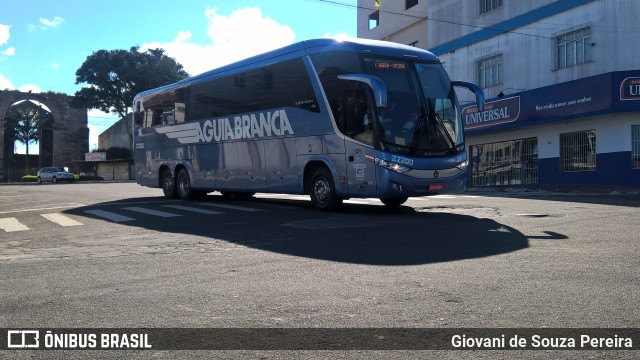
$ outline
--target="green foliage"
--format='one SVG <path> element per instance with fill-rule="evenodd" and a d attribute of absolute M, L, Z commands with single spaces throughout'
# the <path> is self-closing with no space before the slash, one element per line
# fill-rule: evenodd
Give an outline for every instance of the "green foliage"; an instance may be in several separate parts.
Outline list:
<path fill-rule="evenodd" d="M 40 115 L 38 111 L 33 108 L 27 109 L 18 109 L 18 117 L 15 123 L 15 139 L 23 143 L 28 146 L 31 143 L 39 140 L 39 131 Z"/>
<path fill-rule="evenodd" d="M 124 117 L 132 103 L 134 97 L 137 93 L 178 81 L 188 77 L 188 73 L 172 58 L 165 55 L 163 49 L 151 49 L 141 53 L 136 45 L 129 50 L 99 50 L 88 57 L 76 72 L 76 84 L 86 83 L 90 85 L 75 93 L 74 105 L 98 109 L 105 112 L 112 112 Z"/>
<path fill-rule="evenodd" d="M 20 182 L 36 182 L 37 180 L 37 176 L 33 175 L 26 175 L 21 178 Z"/>

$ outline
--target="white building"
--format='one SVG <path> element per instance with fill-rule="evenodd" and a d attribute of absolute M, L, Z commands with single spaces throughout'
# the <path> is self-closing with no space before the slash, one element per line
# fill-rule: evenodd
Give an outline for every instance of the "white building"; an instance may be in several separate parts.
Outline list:
<path fill-rule="evenodd" d="M 358 37 L 385 40 L 414 45 L 434 52 L 444 64 L 452 79 L 472 81 L 480 85 L 489 99 L 485 111 L 479 113 L 471 104 L 464 109 L 466 140 L 472 162 L 470 184 L 474 186 L 536 184 L 590 184 L 640 186 L 640 48 L 637 44 L 640 37 L 640 1 L 632 0 L 395 0 L 380 0 L 380 6 L 376 8 L 374 0 L 358 0 Z M 458 93 L 463 103 L 473 100 L 470 94 L 462 91 Z"/>

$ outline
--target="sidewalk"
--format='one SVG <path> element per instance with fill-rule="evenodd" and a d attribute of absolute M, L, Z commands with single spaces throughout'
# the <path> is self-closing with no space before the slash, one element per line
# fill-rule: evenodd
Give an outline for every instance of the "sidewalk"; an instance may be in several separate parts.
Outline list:
<path fill-rule="evenodd" d="M 609 185 L 584 185 L 563 184 L 559 185 L 515 185 L 476 187 L 468 187 L 466 192 L 471 193 L 493 193 L 497 192 L 512 193 L 557 193 L 583 195 L 587 194 L 600 195 L 640 195 L 640 187 L 633 187 Z"/>
<path fill-rule="evenodd" d="M 70 184 L 81 184 L 110 183 L 135 183 L 137 180 L 76 180 Z M 7 185 L 43 185 L 36 182 L 0 182 L 0 186 Z M 64 185 L 68 184 L 68 182 L 59 182 Z M 47 182 L 43 184 L 52 184 L 51 182 Z"/>

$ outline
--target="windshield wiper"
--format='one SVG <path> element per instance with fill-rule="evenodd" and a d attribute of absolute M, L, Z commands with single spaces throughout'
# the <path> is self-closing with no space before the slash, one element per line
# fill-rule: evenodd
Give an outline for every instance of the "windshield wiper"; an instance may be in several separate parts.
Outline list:
<path fill-rule="evenodd" d="M 434 122 L 438 125 L 439 125 L 440 132 L 441 132 L 445 135 L 448 140 L 450 145 L 451 145 L 451 152 L 455 152 L 456 147 L 456 143 L 455 142 L 444 125 L 442 118 L 435 112 L 433 112 L 434 120 Z"/>
<path fill-rule="evenodd" d="M 416 118 L 415 129 L 411 145 L 411 152 L 413 156 L 419 150 L 420 142 L 422 141 L 422 137 L 427 126 L 424 120 L 426 115 L 424 111 Z"/>

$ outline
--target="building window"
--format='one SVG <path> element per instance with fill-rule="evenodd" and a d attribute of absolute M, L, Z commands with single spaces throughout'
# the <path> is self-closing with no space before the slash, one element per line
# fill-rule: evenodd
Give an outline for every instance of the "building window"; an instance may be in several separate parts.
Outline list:
<path fill-rule="evenodd" d="M 503 59 L 502 55 L 498 55 L 487 58 L 481 60 L 477 62 L 477 72 L 478 78 L 477 82 L 481 87 L 486 88 L 493 86 L 498 85 L 503 83 L 502 74 Z"/>
<path fill-rule="evenodd" d="M 489 12 L 498 8 L 502 6 L 503 4 L 503 0 L 479 0 L 480 12 L 480 14 L 483 14 Z"/>
<path fill-rule="evenodd" d="M 569 67 L 592 61 L 592 49 L 593 44 L 591 40 L 591 34 L 590 27 L 586 27 L 581 29 L 563 34 L 557 37 L 557 68 L 560 69 Z"/>
<path fill-rule="evenodd" d="M 518 185 L 523 184 L 538 184 L 538 142 L 536 138 L 523 139 L 470 146 L 471 160 L 471 168 L 472 186 Z"/>
<path fill-rule="evenodd" d="M 407 10 L 414 6 L 416 6 L 418 4 L 418 0 L 405 0 L 405 10 Z"/>
<path fill-rule="evenodd" d="M 380 13 L 379 11 L 375 11 L 375 12 L 369 15 L 369 28 L 370 30 L 378 26 L 379 26 L 380 21 L 379 20 Z"/>
<path fill-rule="evenodd" d="M 632 168 L 636 169 L 640 169 L 640 125 L 632 125 Z"/>
<path fill-rule="evenodd" d="M 561 158 L 561 168 L 562 172 L 591 171 L 596 171 L 596 130 L 587 130 L 569 133 L 560 134 Z"/>

